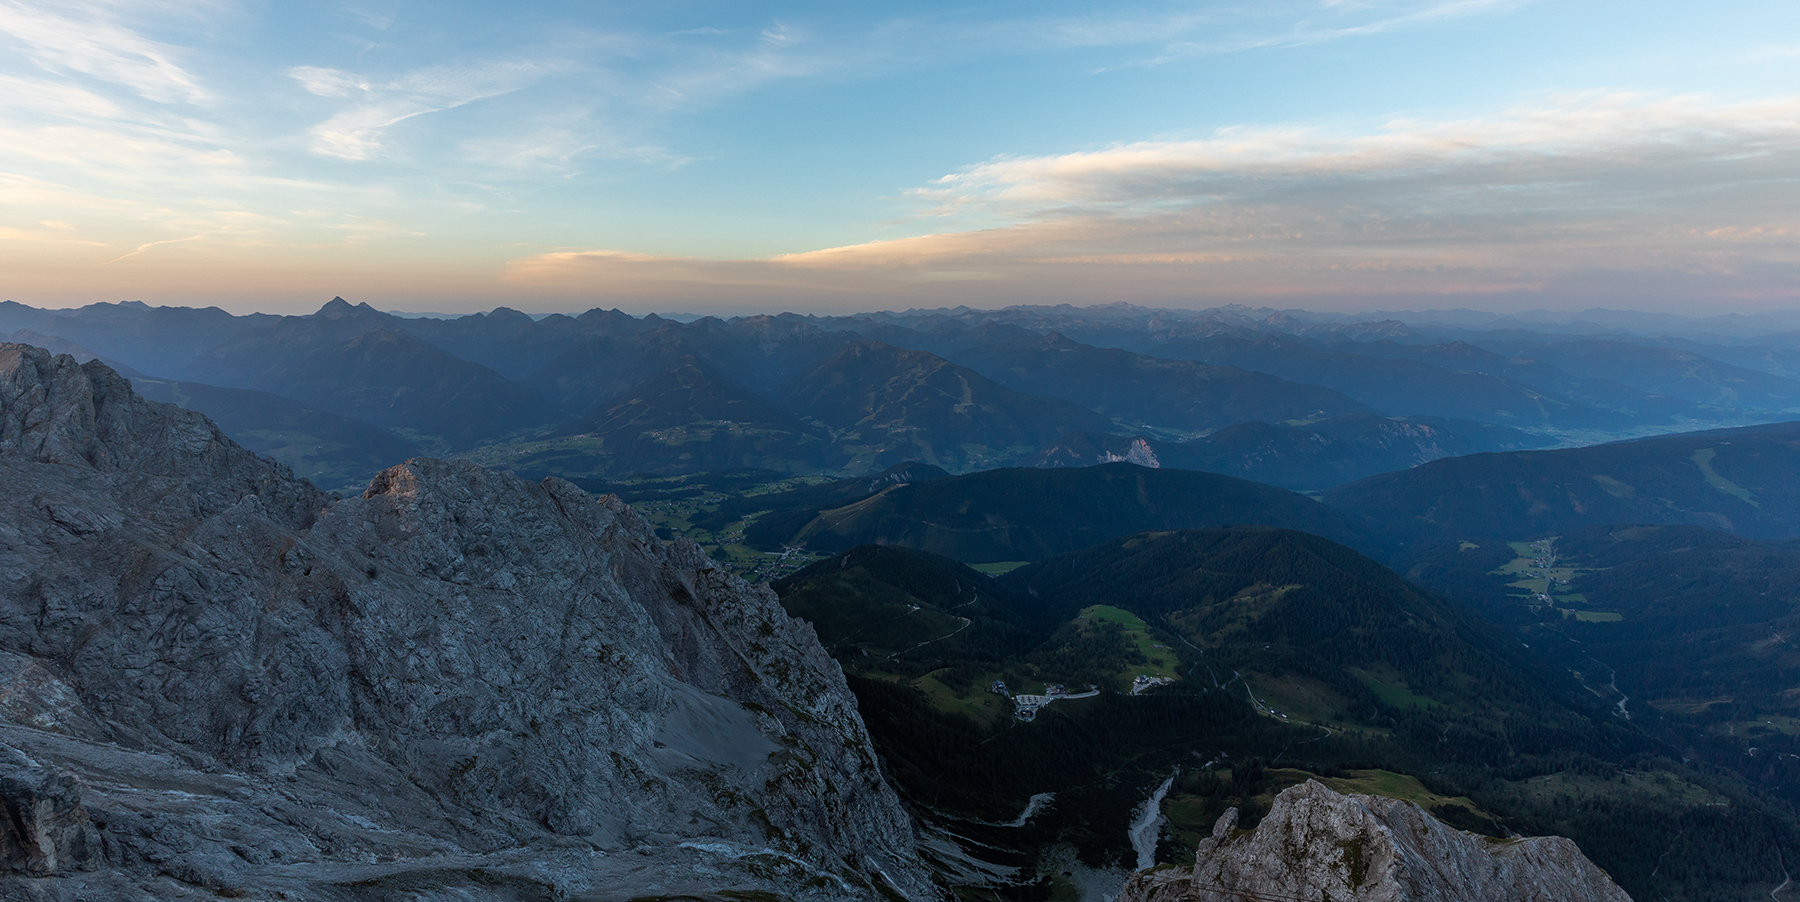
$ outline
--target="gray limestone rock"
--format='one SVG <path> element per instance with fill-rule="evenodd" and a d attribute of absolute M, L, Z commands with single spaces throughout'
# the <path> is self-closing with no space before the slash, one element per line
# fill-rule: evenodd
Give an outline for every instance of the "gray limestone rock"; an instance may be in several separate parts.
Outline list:
<path fill-rule="evenodd" d="M 0 869 L 33 877 L 42 877 L 92 869 L 98 859 L 99 839 L 82 804 L 82 788 L 78 781 L 58 769 L 40 767 L 15 750 L 0 745 L 5 770 L 0 773 Z"/>
<path fill-rule="evenodd" d="M 11 820 L 0 837 L 0 897 L 146 899 L 233 895 L 295 899 L 622 899 L 751 890 L 824 898 L 935 897 L 907 816 L 887 784 L 843 678 L 806 623 L 787 617 L 772 593 L 728 575 L 689 542 L 665 545 L 629 506 L 553 479 L 535 484 L 465 463 L 418 459 L 382 472 L 361 497 L 338 500 L 232 443 L 199 414 L 144 400 L 107 367 L 19 345 L 0 345 L 0 669 L 0 796 Z"/>
<path fill-rule="evenodd" d="M 1254 831 L 1237 829 L 1237 809 L 1229 809 L 1197 848 L 1193 870 L 1170 868 L 1140 872 L 1127 884 L 1119 902 L 1233 902 L 1242 898 L 1327 899 L 1337 902 L 1630 902 L 1628 895 L 1582 854 L 1572 841 L 1561 837 L 1497 839 L 1461 832 L 1436 820 L 1415 804 L 1376 796 L 1340 794 L 1313 780 L 1282 792 Z"/>

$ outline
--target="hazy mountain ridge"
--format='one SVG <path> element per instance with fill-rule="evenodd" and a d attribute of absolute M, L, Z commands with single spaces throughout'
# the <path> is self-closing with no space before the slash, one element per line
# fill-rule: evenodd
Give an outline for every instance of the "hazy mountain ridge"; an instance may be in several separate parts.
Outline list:
<path fill-rule="evenodd" d="M 1638 390 L 1717 407 L 1793 412 L 1800 404 L 1800 382 L 1714 360 L 1691 351 L 1646 346 L 1625 342 L 1587 339 L 1553 344 L 1541 342 L 1495 342 L 1494 347 L 1506 353 L 1541 360 L 1579 378 L 1606 380 L 1630 386 Z"/>
<path fill-rule="evenodd" d="M 840 462 L 829 432 L 767 403 L 738 384 L 717 375 L 699 360 L 688 355 L 666 372 L 654 375 L 620 395 L 610 406 L 558 428 L 549 438 L 576 437 L 598 441 L 598 448 L 583 446 L 519 456 L 513 466 L 521 470 L 555 469 L 595 476 L 660 475 L 749 467 L 802 472 L 826 469 Z"/>
<path fill-rule="evenodd" d="M 1072 432 L 1024 462 L 1039 467 L 1086 466 L 1124 460 L 1143 465 L 1216 472 L 1295 490 L 1323 489 L 1384 472 L 1402 470 L 1437 459 L 1487 451 L 1526 449 L 1554 444 L 1555 440 L 1503 426 L 1425 417 L 1395 418 L 1366 415 L 1319 420 L 1300 427 L 1256 422 L 1241 423 L 1221 429 L 1204 438 L 1181 442 L 1159 441 L 1151 437 Z"/>
<path fill-rule="evenodd" d="M 872 472 L 906 460 L 918 460 L 953 469 L 966 470 L 1005 465 L 1072 429 L 1106 429 L 1113 424 L 1103 416 L 1069 402 L 1017 392 L 927 352 L 903 350 L 879 342 L 859 341 L 849 344 L 783 388 L 777 397 L 788 410 L 801 411 L 839 431 L 839 441 L 858 459 L 859 469 Z"/>
<path fill-rule="evenodd" d="M 1800 423 L 1785 423 L 1666 436 L 1569 449 L 1481 454 L 1435 461 L 1412 470 L 1376 476 L 1330 490 L 1323 496 L 1328 503 L 1362 518 L 1392 540 L 1418 549 L 1470 540 L 1527 540 L 1591 525 L 1630 523 L 1704 525 L 1754 538 L 1775 539 L 1800 537 L 1800 483 L 1793 476 L 1800 464 Z"/>
<path fill-rule="evenodd" d="M 366 485 L 366 475 L 418 455 L 419 447 L 389 431 L 358 420 L 327 413 L 271 393 L 244 389 L 227 389 L 203 384 L 139 377 L 132 380 L 134 390 L 147 399 L 177 405 L 203 414 L 250 451 L 283 460 L 300 476 L 327 490 L 356 492 Z"/>
<path fill-rule="evenodd" d="M 92 349 L 98 355 L 124 363 L 141 372 L 164 376 L 175 375 L 194 358 L 244 332 L 279 321 L 282 317 L 269 314 L 233 315 L 217 307 L 197 308 L 146 305 L 141 302 L 99 303 L 73 310 L 43 310 L 9 301 L 0 302 L 0 332 L 26 329 L 59 337 Z"/>
<path fill-rule="evenodd" d="M 745 462 L 785 472 L 874 472 L 905 459 L 926 459 L 956 470 L 1073 458 L 1054 446 L 1066 432 L 1203 440 L 1230 453 L 1177 455 L 1183 463 L 1313 489 L 1447 453 L 1527 447 L 1532 442 L 1453 422 L 1506 424 L 1582 440 L 1697 424 L 1755 421 L 1799 383 L 1653 344 L 1670 341 L 1607 331 L 1613 362 L 1579 377 L 1541 360 L 1502 356 L 1472 344 L 1432 344 L 1436 336 L 1394 318 L 1364 320 L 1239 306 L 1200 311 L 1151 310 L 1124 305 L 923 311 L 831 317 L 779 314 L 685 322 L 600 309 L 537 319 L 509 308 L 463 317 L 411 320 L 335 299 L 313 315 L 235 317 L 222 311 L 107 303 L 69 311 L 45 311 L 10 303 L 0 309 L 0 327 L 31 330 L 47 342 L 66 341 L 159 378 L 274 393 L 316 409 L 380 426 L 405 442 L 443 450 L 485 448 L 484 462 L 530 459 L 538 472 L 618 479 L 656 454 L 636 439 L 574 445 L 543 440 L 570 433 L 574 420 L 598 415 L 690 357 L 760 401 L 832 432 L 833 449 L 816 454 L 810 441 L 765 436 L 765 423 L 746 422 L 711 430 L 764 450 L 681 453 L 650 468 L 659 473 Z M 962 383 L 941 365 L 882 351 L 891 396 L 850 401 L 825 390 L 833 367 L 850 366 L 878 345 L 932 353 L 992 381 L 981 403 L 961 407 Z M 1371 412 L 1430 415 L 1444 421 L 1413 420 L 1415 454 L 1372 431 L 1352 437 L 1322 421 Z M 272 445 L 246 431 L 242 435 L 304 467 L 317 467 L 299 449 L 339 440 L 302 434 Z M 1493 342 L 1519 341 L 1530 322 L 1488 317 Z M 1536 343 L 1586 340 L 1567 332 L 1529 334 Z"/>
<path fill-rule="evenodd" d="M 970 328 L 938 328 L 924 333 L 890 328 L 878 333 L 885 342 L 930 350 L 1019 390 L 1071 400 L 1129 424 L 1189 432 L 1209 430 L 1253 420 L 1280 422 L 1369 413 L 1368 407 L 1334 391 L 1233 367 L 1216 367 L 1190 360 L 1172 360 L 1079 343 L 1054 332 L 1044 335 L 1015 326 L 1001 326 L 991 322 Z"/>
<path fill-rule="evenodd" d="M 549 422 L 554 415 L 533 390 L 509 381 L 487 368 L 451 355 L 394 326 L 397 320 L 365 306 L 352 307 L 339 298 L 311 317 L 295 317 L 241 334 L 190 362 L 179 373 L 189 381 L 274 392 L 333 412 L 392 429 L 409 429 L 461 449 L 491 438 Z"/>

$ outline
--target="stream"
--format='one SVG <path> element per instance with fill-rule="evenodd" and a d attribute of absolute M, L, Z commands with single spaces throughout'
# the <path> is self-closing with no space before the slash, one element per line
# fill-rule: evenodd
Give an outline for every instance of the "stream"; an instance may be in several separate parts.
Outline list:
<path fill-rule="evenodd" d="M 1162 819 L 1160 805 L 1172 786 L 1178 771 L 1172 774 L 1153 792 L 1135 818 L 1128 832 L 1128 836 L 1137 857 L 1136 869 L 1143 870 L 1155 866 L 1155 855 Z"/>

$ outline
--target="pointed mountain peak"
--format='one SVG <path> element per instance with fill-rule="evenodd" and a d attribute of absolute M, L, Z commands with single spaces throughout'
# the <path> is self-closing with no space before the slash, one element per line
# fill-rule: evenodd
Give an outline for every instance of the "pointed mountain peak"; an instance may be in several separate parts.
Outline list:
<path fill-rule="evenodd" d="M 317 311 L 313 316 L 329 319 L 340 319 L 357 315 L 372 315 L 386 317 L 382 313 L 366 303 L 351 304 L 341 297 L 335 297 Z"/>

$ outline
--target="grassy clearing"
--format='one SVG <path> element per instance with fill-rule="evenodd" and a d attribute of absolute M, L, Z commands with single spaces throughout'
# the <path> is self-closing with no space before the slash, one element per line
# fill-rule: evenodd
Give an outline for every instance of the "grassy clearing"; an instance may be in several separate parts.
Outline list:
<path fill-rule="evenodd" d="M 1739 499 L 1755 507 L 1761 506 L 1750 491 L 1718 474 L 1710 464 L 1716 456 L 1716 450 L 1708 448 L 1695 451 L 1691 458 L 1701 471 L 1707 484 L 1722 493 Z"/>
<path fill-rule="evenodd" d="M 1613 612 L 1607 612 L 1580 610 L 1565 610 L 1565 614 L 1572 614 L 1576 620 L 1583 622 L 1620 622 L 1624 619 L 1621 613 Z"/>
<path fill-rule="evenodd" d="M 1147 664 L 1134 666 L 1128 673 L 1118 675 L 1127 686 L 1138 674 L 1156 677 L 1177 678 L 1180 674 L 1180 659 L 1173 649 L 1158 640 L 1144 621 L 1135 614 L 1120 608 L 1104 605 L 1095 605 L 1082 610 L 1081 616 L 1094 621 L 1116 623 L 1124 629 L 1128 639 L 1136 644 L 1137 649 L 1148 660 Z"/>
<path fill-rule="evenodd" d="M 1778 715 L 1765 715 L 1752 720 L 1741 720 L 1715 724 L 1707 730 L 1713 734 L 1740 737 L 1754 737 L 1772 734 L 1791 736 L 1800 735 L 1800 720 L 1793 717 Z"/>
<path fill-rule="evenodd" d="M 1379 697 L 1384 703 L 1397 708 L 1417 707 L 1431 709 L 1443 707 L 1442 702 L 1412 693 L 1396 670 L 1386 665 L 1376 664 L 1367 669 L 1357 668 L 1346 668 L 1349 672 Z"/>
<path fill-rule="evenodd" d="M 991 684 L 996 675 L 986 674 L 974 682 L 975 688 L 965 695 L 960 694 L 935 678 L 935 674 L 928 674 L 910 682 L 924 693 L 933 707 L 945 712 L 965 715 L 981 723 L 990 724 L 1011 715 L 1013 707 L 1010 701 L 982 688 Z"/>
<path fill-rule="evenodd" d="M 1029 561 L 1002 561 L 996 562 L 969 564 L 970 568 L 991 576 L 999 576 L 1029 564 Z"/>
<path fill-rule="evenodd" d="M 1622 771 L 1608 776 L 1584 776 L 1561 773 L 1506 784 L 1498 792 L 1496 802 L 1512 799 L 1537 803 L 1561 797 L 1577 801 L 1596 800 L 1634 801 L 1658 800 L 1677 808 L 1690 807 L 1730 807 L 1727 798 L 1702 787 L 1677 778 L 1670 774 Z"/>
<path fill-rule="evenodd" d="M 1736 700 L 1732 695 L 1713 698 L 1696 700 L 1683 698 L 1649 699 L 1645 703 L 1662 713 L 1682 716 L 1703 716 L 1709 714 L 1714 706 L 1731 705 Z"/>
<path fill-rule="evenodd" d="M 1258 699 L 1288 715 L 1291 722 L 1302 722 L 1334 726 L 1342 720 L 1342 712 L 1348 708 L 1349 701 L 1320 681 L 1289 672 L 1274 676 L 1255 672 L 1248 672 L 1243 675 L 1251 684 Z"/>
<path fill-rule="evenodd" d="M 1584 594 L 1570 590 L 1573 581 L 1592 569 L 1561 564 L 1555 557 L 1555 536 L 1533 542 L 1517 541 L 1507 543 L 1518 557 L 1490 574 L 1513 578 L 1508 585 L 1525 591 L 1529 596 L 1517 596 L 1523 603 L 1534 606 L 1545 603 L 1539 596 L 1549 596 L 1550 604 L 1556 606 L 1564 615 L 1585 622 L 1621 622 L 1624 616 L 1616 612 L 1584 610 L 1589 601 Z M 1552 565 L 1543 566 L 1541 561 Z"/>

